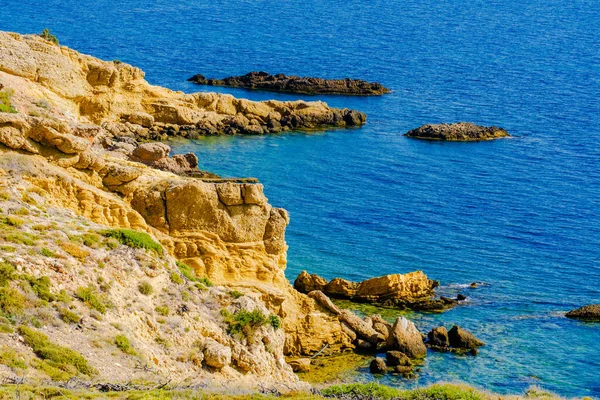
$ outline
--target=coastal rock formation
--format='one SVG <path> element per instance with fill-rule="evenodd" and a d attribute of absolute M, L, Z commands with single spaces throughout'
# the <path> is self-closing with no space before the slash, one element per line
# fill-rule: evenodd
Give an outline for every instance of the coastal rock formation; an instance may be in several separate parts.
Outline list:
<path fill-rule="evenodd" d="M 202 85 L 218 86 L 239 87 L 249 89 L 308 94 L 330 94 L 353 95 L 383 95 L 391 91 L 379 83 L 374 82 L 370 83 L 363 80 L 352 79 L 348 78 L 344 79 L 326 79 L 309 77 L 289 76 L 282 74 L 278 74 L 272 75 L 266 72 L 251 72 L 241 76 L 233 76 L 220 79 L 208 79 L 200 74 L 195 75 L 187 80 Z"/>
<path fill-rule="evenodd" d="M 409 321 L 404 317 L 399 317 L 393 325 L 391 334 L 388 340 L 388 348 L 396 349 L 405 354 L 411 358 L 421 358 L 426 356 L 427 350 L 420 332 L 418 331 L 413 322 Z"/>
<path fill-rule="evenodd" d="M 385 360 L 382 358 L 377 357 L 371 361 L 369 368 L 371 373 L 374 374 L 385 374 L 387 371 L 387 366 Z"/>
<path fill-rule="evenodd" d="M 412 130 L 406 133 L 405 136 L 413 138 L 431 140 L 456 141 L 476 141 L 497 139 L 510 136 L 506 130 L 494 126 L 490 127 L 480 126 L 467 122 L 461 122 L 449 124 L 428 124 Z"/>
<path fill-rule="evenodd" d="M 470 332 L 456 325 L 454 325 L 448 332 L 449 343 L 452 347 L 460 349 L 473 349 L 485 345 L 485 343 L 477 338 Z"/>
<path fill-rule="evenodd" d="M 421 270 L 405 274 L 394 274 L 368 279 L 359 283 L 339 278 L 335 278 L 328 282 L 323 278 L 317 275 L 302 271 L 294 282 L 294 287 L 302 293 L 309 293 L 314 290 L 318 290 L 333 298 L 346 299 L 357 302 L 363 302 L 402 309 L 410 309 L 428 311 L 442 311 L 456 305 L 459 301 L 442 297 L 438 299 L 434 298 L 434 290 L 440 283 L 429 279 Z"/>
<path fill-rule="evenodd" d="M 431 330 L 428 334 L 428 343 L 433 346 L 445 348 L 450 346 L 449 338 L 447 329 L 443 326 L 440 326 Z"/>
<path fill-rule="evenodd" d="M 574 310 L 570 311 L 566 313 L 566 317 L 570 318 L 591 321 L 600 321 L 600 304 L 590 304 L 592 305 L 587 305 Z"/>
<path fill-rule="evenodd" d="M 38 303 L 29 281 L 8 280 L 9 290 L 1 282 L 0 290 L 26 299 L 22 318 L 7 322 L 39 320 L 37 312 L 46 313 L 40 323 L 49 340 L 82 353 L 98 373 L 97 379 L 118 382 L 131 378 L 158 381 L 168 376 L 182 381 L 201 382 L 225 379 L 247 388 L 261 384 L 287 390 L 305 388 L 285 362 L 284 355 L 306 355 L 334 353 L 355 347 L 356 332 L 313 299 L 293 289 L 284 275 L 286 256 L 285 230 L 290 220 L 287 211 L 272 206 L 255 180 L 230 181 L 198 171 L 195 157 L 184 155 L 170 157 L 168 146 L 141 142 L 170 135 L 189 136 L 211 125 L 204 133 L 221 134 L 233 120 L 249 125 L 255 134 L 265 126 L 319 127 L 322 123 L 345 126 L 363 118 L 354 111 L 332 109 L 319 102 L 253 102 L 210 93 L 188 95 L 149 85 L 139 69 L 117 62 L 108 63 L 47 42 L 39 37 L 0 32 L 0 85 L 15 112 L 0 112 L 0 263 L 36 279 L 48 279 L 52 297 L 64 291 L 64 299 L 81 298 L 73 310 L 85 317 L 76 330 L 60 320 L 77 316 L 59 316 L 63 306 L 44 293 L 45 303 Z M 126 334 L 140 359 L 114 347 L 96 348 L 90 342 Z M 37 357 L 30 347 L 15 342 L 11 333 L 17 326 L 2 327 L 1 338 L 28 361 Z M 236 314 L 258 313 L 263 316 L 255 326 L 241 328 L 243 339 L 231 334 Z M 90 292 L 105 300 L 109 307 L 93 302 L 102 312 L 91 308 Z M 131 248 L 114 238 L 103 238 L 103 231 L 139 247 Z M 146 360 L 151 369 L 136 368 L 136 360 Z M 361 333 L 379 335 L 358 324 Z M 43 370 L 27 375 L 44 378 Z M 357 321 L 347 314 L 346 319 L 353 324 Z M 123 337 L 118 344 L 127 350 Z M 243 294 L 238 300 L 231 292 Z M 176 351 L 168 344 L 177 343 Z"/>
<path fill-rule="evenodd" d="M 359 126 L 366 122 L 365 114 L 353 110 L 329 108 L 324 102 L 310 102 L 298 101 L 288 102 L 272 101 L 256 102 L 216 93 L 201 93 L 187 94 L 148 84 L 144 79 L 144 72 L 137 68 L 121 62 L 107 62 L 82 54 L 63 46 L 58 46 L 35 35 L 20 35 L 0 31 L 0 78 L 5 86 L 14 90 L 15 94 L 11 100 L 15 108 L 26 115 L 42 115 L 56 108 L 85 122 L 100 124 L 113 135 L 128 134 L 139 138 L 160 140 L 170 136 L 196 137 L 200 135 L 238 134 L 264 134 L 291 130 L 316 129 L 334 127 Z M 53 133 L 46 130 L 36 130 L 38 140 L 58 140 Z M 83 146 L 84 142 L 66 139 L 65 145 Z M 27 144 L 22 140 L 12 146 L 21 146 Z M 25 90 L 33 96 L 20 96 Z"/>

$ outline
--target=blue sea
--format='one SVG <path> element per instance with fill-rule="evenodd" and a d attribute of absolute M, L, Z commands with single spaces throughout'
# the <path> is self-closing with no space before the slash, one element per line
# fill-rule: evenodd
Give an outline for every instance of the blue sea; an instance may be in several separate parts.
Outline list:
<path fill-rule="evenodd" d="M 66 46 L 106 59 L 116 59 L 142 67 L 149 82 L 187 92 L 215 90 L 185 82 L 197 72 L 213 78 L 242 74 L 255 70 L 329 78 L 352 77 L 381 82 L 394 91 L 383 97 L 318 97 L 227 89 L 217 90 L 253 100 L 306 98 L 366 112 L 369 124 L 359 129 L 253 137 L 212 137 L 172 143 L 175 152 L 195 152 L 202 168 L 226 176 L 259 177 L 272 204 L 288 209 L 292 218 L 287 233 L 289 247 L 287 276 L 291 281 L 303 269 L 326 276 L 358 280 L 378 275 L 422 270 L 442 283 L 441 292 L 468 294 L 468 303 L 441 315 L 411 315 L 423 332 L 439 324 L 464 326 L 488 343 L 477 357 L 430 353 L 415 381 L 395 376 L 372 378 L 366 371 L 358 379 L 379 381 L 399 387 L 412 387 L 439 381 L 463 381 L 495 392 L 517 394 L 534 384 L 564 396 L 600 396 L 600 325 L 567 320 L 563 312 L 600 299 L 600 9 L 597 0 L 412 0 L 173 1 L 135 0 L 81 2 L 77 0 L 3 0 L 0 9 L 0 29 L 32 34 L 48 27 Z M 458 121 L 505 127 L 514 138 L 476 143 L 417 142 L 401 135 L 422 124 Z M 487 283 L 476 290 L 465 288 L 473 280 Z"/>

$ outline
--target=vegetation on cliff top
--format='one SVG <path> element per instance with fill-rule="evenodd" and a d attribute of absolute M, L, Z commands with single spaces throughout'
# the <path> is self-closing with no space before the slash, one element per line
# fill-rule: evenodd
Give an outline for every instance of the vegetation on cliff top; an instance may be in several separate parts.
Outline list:
<path fill-rule="evenodd" d="M 25 399 L 49 398 L 62 400 L 73 399 L 93 399 L 166 400 L 170 399 L 187 400 L 272 400 L 276 399 L 303 400 L 322 400 L 326 398 L 349 400 L 490 400 L 516 399 L 546 400 L 559 399 L 555 395 L 535 388 L 529 389 L 524 396 L 501 396 L 481 391 L 465 385 L 447 384 L 437 384 L 424 388 L 412 390 L 401 390 L 373 383 L 336 386 L 312 393 L 296 392 L 285 394 L 236 394 L 210 393 L 197 390 L 183 389 L 153 389 L 143 390 L 137 389 L 118 392 L 113 391 L 103 392 L 87 389 L 69 389 L 53 387 L 39 387 L 16 385 L 0 387 L 0 400 L 17 398 Z"/>
<path fill-rule="evenodd" d="M 38 35 L 44 39 L 49 41 L 57 45 L 60 45 L 58 38 L 53 34 L 52 34 L 48 28 L 46 28 Z"/>

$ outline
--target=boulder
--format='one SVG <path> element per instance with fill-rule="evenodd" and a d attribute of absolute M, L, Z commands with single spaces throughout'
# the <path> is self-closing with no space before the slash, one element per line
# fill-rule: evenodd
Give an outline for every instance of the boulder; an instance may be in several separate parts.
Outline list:
<path fill-rule="evenodd" d="M 293 360 L 288 362 L 288 363 L 292 368 L 294 372 L 306 372 L 310 371 L 311 364 L 311 360 L 307 358 L 301 358 L 299 359 Z"/>
<path fill-rule="evenodd" d="M 450 345 L 448 333 L 447 329 L 443 326 L 440 326 L 431 330 L 427 335 L 428 339 L 428 343 L 433 346 L 446 348 Z"/>
<path fill-rule="evenodd" d="M 338 278 L 334 278 L 325 286 L 324 291 L 326 294 L 332 297 L 343 298 L 353 298 L 356 294 L 356 292 L 358 285 L 356 282 L 352 282 L 344 279 Z"/>
<path fill-rule="evenodd" d="M 494 126 L 490 127 L 480 126 L 467 122 L 460 122 L 449 124 L 428 124 L 412 130 L 406 133 L 405 136 L 413 138 L 431 140 L 460 141 L 472 141 L 489 140 L 511 136 L 504 129 Z"/>
<path fill-rule="evenodd" d="M 485 343 L 477 338 L 470 332 L 464 329 L 454 325 L 448 333 L 449 342 L 450 346 L 460 349 L 470 349 L 485 345 Z"/>
<path fill-rule="evenodd" d="M 399 317 L 394 324 L 392 328 L 392 332 L 387 342 L 388 349 L 399 350 L 411 358 L 421 358 L 426 356 L 427 352 L 426 346 L 424 344 L 420 333 L 415 326 L 414 323 L 403 317 Z"/>
<path fill-rule="evenodd" d="M 327 284 L 327 280 L 315 274 L 310 274 L 306 271 L 302 271 L 298 276 L 294 282 L 294 288 L 302 293 L 308 293 L 314 291 L 314 290 L 323 291 Z"/>
<path fill-rule="evenodd" d="M 158 160 L 151 164 L 152 167 L 162 170 L 171 172 L 175 174 L 182 175 L 190 172 L 194 172 L 198 171 L 198 159 L 196 155 L 192 153 L 176 155 L 172 157 L 168 157 L 162 158 Z"/>
<path fill-rule="evenodd" d="M 346 323 L 357 335 L 358 337 L 376 345 L 383 340 L 383 336 L 366 323 L 355 314 L 349 310 L 343 309 L 340 313 L 339 317 L 341 321 Z"/>
<path fill-rule="evenodd" d="M 600 304 L 590 304 L 592 305 L 587 305 L 574 310 L 570 311 L 566 313 L 566 317 L 574 319 L 586 320 L 591 321 L 600 321 Z"/>
<path fill-rule="evenodd" d="M 409 357 L 405 354 L 399 351 L 387 351 L 386 354 L 386 361 L 387 365 L 391 367 L 398 366 L 411 366 L 412 363 Z"/>
<path fill-rule="evenodd" d="M 307 295 L 312 298 L 320 305 L 329 311 L 336 315 L 340 315 L 341 311 L 331 300 L 331 299 L 322 292 L 318 290 L 314 290 Z"/>
<path fill-rule="evenodd" d="M 219 343 L 212 339 L 208 339 L 203 352 L 204 356 L 204 360 L 207 365 L 214 368 L 220 369 L 230 364 L 232 357 L 232 353 L 230 348 Z"/>
<path fill-rule="evenodd" d="M 433 295 L 433 290 L 436 285 L 435 281 L 429 280 L 425 274 L 421 271 L 417 271 L 405 274 L 392 274 L 365 280 L 358 285 L 356 292 L 356 297 L 363 301 L 368 300 L 377 300 L 393 298 L 419 298 Z"/>
<path fill-rule="evenodd" d="M 136 148 L 133 152 L 133 156 L 137 158 L 141 162 L 146 164 L 150 164 L 156 161 L 167 157 L 171 150 L 169 146 L 163 143 L 143 143 Z"/>
<path fill-rule="evenodd" d="M 385 374 L 387 371 L 387 367 L 384 359 L 378 357 L 374 359 L 371 362 L 369 367 L 372 374 Z"/>

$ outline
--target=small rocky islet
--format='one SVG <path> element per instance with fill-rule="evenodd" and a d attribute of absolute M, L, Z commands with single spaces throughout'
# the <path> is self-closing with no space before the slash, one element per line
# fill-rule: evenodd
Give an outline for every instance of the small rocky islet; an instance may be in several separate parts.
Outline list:
<path fill-rule="evenodd" d="M 200 85 L 217 86 L 221 86 L 259 90 L 315 95 L 320 94 L 352 95 L 357 96 L 380 95 L 392 92 L 387 88 L 376 82 L 368 82 L 363 80 L 346 78 L 344 79 L 327 79 L 311 77 L 289 76 L 282 74 L 278 74 L 272 75 L 266 72 L 252 72 L 239 76 L 232 76 L 221 79 L 207 78 L 203 75 L 199 74 L 193 76 L 187 80 Z"/>
<path fill-rule="evenodd" d="M 564 315 L 568 318 L 586 321 L 593 322 L 600 322 L 600 304 L 589 304 L 591 305 L 586 305 L 568 312 Z"/>
<path fill-rule="evenodd" d="M 427 124 L 415 129 L 408 131 L 404 136 L 417 139 L 445 141 L 482 141 L 503 138 L 512 136 L 504 129 L 494 126 L 489 127 L 477 125 L 469 122 L 459 122 L 457 123 Z"/>

